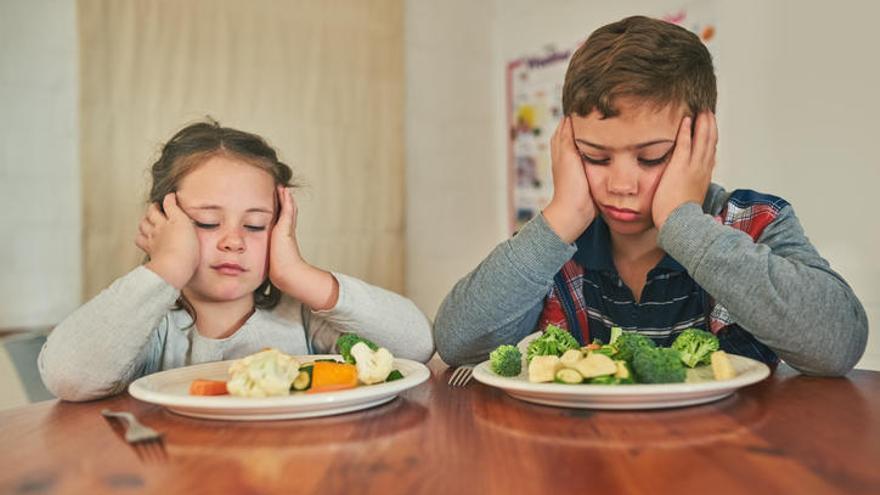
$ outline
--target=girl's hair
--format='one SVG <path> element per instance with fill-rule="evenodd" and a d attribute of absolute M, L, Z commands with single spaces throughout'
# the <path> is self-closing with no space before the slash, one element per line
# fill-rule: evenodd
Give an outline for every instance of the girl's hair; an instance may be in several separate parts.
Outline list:
<path fill-rule="evenodd" d="M 278 159 L 277 152 L 260 136 L 228 127 L 223 127 L 216 121 L 209 117 L 205 122 L 200 122 L 189 125 L 180 130 L 163 146 L 160 157 L 151 167 L 152 185 L 149 195 L 149 202 L 157 204 L 161 210 L 164 197 L 168 194 L 177 191 L 181 180 L 198 166 L 215 156 L 223 155 L 243 161 L 269 173 L 273 178 L 276 185 L 292 186 L 292 169 Z M 280 300 L 281 292 L 268 278 L 254 291 L 255 306 L 264 309 L 274 308 Z M 194 325 L 196 317 L 194 309 L 182 294 L 177 303 L 178 309 L 185 309 L 193 319 Z"/>
<path fill-rule="evenodd" d="M 602 27 L 593 32 L 572 57 L 565 76 L 562 99 L 564 115 L 588 116 L 595 108 L 604 118 L 617 116 L 618 112 L 614 105 L 618 97 L 635 97 L 659 106 L 685 104 L 693 115 L 705 110 L 715 110 L 717 94 L 716 82 L 710 53 L 699 37 L 686 29 L 664 21 L 641 16 L 632 16 Z"/>

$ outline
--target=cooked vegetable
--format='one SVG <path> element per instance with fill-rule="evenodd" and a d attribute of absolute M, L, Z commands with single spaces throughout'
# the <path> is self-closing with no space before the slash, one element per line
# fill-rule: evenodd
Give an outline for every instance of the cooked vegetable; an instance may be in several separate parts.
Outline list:
<path fill-rule="evenodd" d="M 621 360 L 616 360 L 615 363 L 617 370 L 614 375 L 620 382 L 622 384 L 628 384 L 635 383 L 634 377 L 628 365 L 625 361 Z"/>
<path fill-rule="evenodd" d="M 530 363 L 534 357 L 551 355 L 556 356 L 560 356 L 566 351 L 570 349 L 576 349 L 580 347 L 576 339 L 567 331 L 551 324 L 547 326 L 543 334 L 530 343 L 527 348 L 527 359 Z"/>
<path fill-rule="evenodd" d="M 623 332 L 621 327 L 616 326 L 612 326 L 610 330 L 610 336 L 609 345 L 614 345 L 619 337 L 621 336 Z"/>
<path fill-rule="evenodd" d="M 677 350 L 680 354 L 682 362 L 689 367 L 692 368 L 700 364 L 709 364 L 711 361 L 711 354 L 719 349 L 719 342 L 717 337 L 711 333 L 706 331 L 694 328 L 690 328 L 683 331 L 673 342 L 671 348 Z"/>
<path fill-rule="evenodd" d="M 292 389 L 298 391 L 302 391 L 307 389 L 311 386 L 311 382 L 312 366 L 302 367 L 299 373 L 292 383 Z"/>
<path fill-rule="evenodd" d="M 386 348 L 379 348 L 375 351 L 366 343 L 362 341 L 354 344 L 350 350 L 350 355 L 355 361 L 357 377 L 361 382 L 368 385 L 385 381 L 393 368 L 393 355 Z"/>
<path fill-rule="evenodd" d="M 576 362 L 584 358 L 583 352 L 579 349 L 570 349 L 565 352 L 560 358 L 560 362 L 564 367 L 573 368 Z"/>
<path fill-rule="evenodd" d="M 404 378 L 404 376 L 400 371 L 395 369 L 391 371 L 385 381 L 389 382 L 397 380 Z"/>
<path fill-rule="evenodd" d="M 613 360 L 606 355 L 593 351 L 575 364 L 575 369 L 586 379 L 607 375 L 612 375 L 617 372 L 617 367 Z"/>
<path fill-rule="evenodd" d="M 190 395 L 205 396 L 224 395 L 228 394 L 227 385 L 225 381 L 201 379 L 196 379 L 191 383 L 189 391 Z"/>
<path fill-rule="evenodd" d="M 736 373 L 726 352 L 718 350 L 712 353 L 710 358 L 714 377 L 717 380 L 724 380 L 734 378 Z"/>
<path fill-rule="evenodd" d="M 230 365 L 229 372 L 230 378 L 227 382 L 227 387 L 230 394 L 238 396 L 251 397 L 264 397 L 284 395 L 288 395 L 292 384 L 299 373 L 299 362 L 294 358 L 275 349 L 268 349 L 235 361 Z"/>
<path fill-rule="evenodd" d="M 528 369 L 529 381 L 535 383 L 550 382 L 554 380 L 556 372 L 561 368 L 560 358 L 555 355 L 537 355 L 529 362 Z"/>
<path fill-rule="evenodd" d="M 352 347 L 359 342 L 365 343 L 371 350 L 375 351 L 379 349 L 378 345 L 369 340 L 352 333 L 342 334 L 337 340 L 336 345 L 337 349 L 346 363 L 352 364 L 356 363 L 355 357 L 351 353 Z"/>
<path fill-rule="evenodd" d="M 573 369 L 569 368 L 562 368 L 556 372 L 554 381 L 565 384 L 580 384 L 583 380 L 583 376 L 577 371 Z"/>
<path fill-rule="evenodd" d="M 637 350 L 644 348 L 653 348 L 657 346 L 652 339 L 635 332 L 624 332 L 619 336 L 615 342 L 618 352 L 614 357 L 621 360 L 631 363 Z"/>
<path fill-rule="evenodd" d="M 504 376 L 518 376 L 522 370 L 522 355 L 518 348 L 512 345 L 501 345 L 490 353 L 490 368 L 499 375 Z"/>
<path fill-rule="evenodd" d="M 356 366 L 351 364 L 343 363 L 323 362 L 319 361 L 314 363 L 312 373 L 311 386 L 307 392 L 314 393 L 345 389 L 357 386 L 358 380 L 358 372 Z"/>
<path fill-rule="evenodd" d="M 670 348 L 658 348 L 642 348 L 637 351 L 633 360 L 633 368 L 638 382 L 645 383 L 679 383 L 685 381 L 686 373 L 678 351 Z"/>

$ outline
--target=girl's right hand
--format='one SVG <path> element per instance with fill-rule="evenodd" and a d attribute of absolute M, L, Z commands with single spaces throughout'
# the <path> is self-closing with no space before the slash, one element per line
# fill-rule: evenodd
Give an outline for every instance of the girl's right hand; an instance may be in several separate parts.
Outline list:
<path fill-rule="evenodd" d="M 553 231 L 566 243 L 572 243 L 589 227 L 596 215 L 596 208 L 592 198 L 583 162 L 575 145 L 571 117 L 567 116 L 561 120 L 551 140 L 552 173 L 554 190 L 553 197 L 543 212 L 545 219 Z"/>
<path fill-rule="evenodd" d="M 175 193 L 169 193 L 163 199 L 164 214 L 155 203 L 151 204 L 139 225 L 139 231 L 135 241 L 136 245 L 151 258 L 145 266 L 159 275 L 166 281 L 177 289 L 181 289 L 191 280 L 198 266 L 200 258 L 198 237 L 192 219 L 179 207 Z"/>

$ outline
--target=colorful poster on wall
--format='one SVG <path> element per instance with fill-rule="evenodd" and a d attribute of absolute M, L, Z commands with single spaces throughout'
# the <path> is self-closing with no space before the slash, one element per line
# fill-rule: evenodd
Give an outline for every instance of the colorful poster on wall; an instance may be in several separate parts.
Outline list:
<path fill-rule="evenodd" d="M 509 192 L 510 230 L 515 232 L 536 215 L 549 203 L 553 193 L 549 141 L 562 114 L 561 98 L 563 82 L 569 59 L 581 43 L 577 42 L 560 49 L 549 47 L 538 53 L 511 61 L 507 64 L 507 105 Z M 717 65 L 717 0 L 701 0 L 657 16 L 657 17 L 682 26 L 697 34 L 707 45 Z"/>

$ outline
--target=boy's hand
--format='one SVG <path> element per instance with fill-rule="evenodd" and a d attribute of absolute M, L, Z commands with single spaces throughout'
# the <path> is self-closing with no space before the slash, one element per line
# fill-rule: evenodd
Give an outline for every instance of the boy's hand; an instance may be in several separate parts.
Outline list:
<path fill-rule="evenodd" d="M 685 117 L 680 124 L 673 154 L 656 190 L 653 201 L 652 212 L 654 224 L 660 230 L 671 212 L 684 203 L 691 202 L 702 205 L 710 183 L 716 157 L 716 148 L 718 137 L 717 122 L 713 111 L 701 112 L 697 117 L 694 135 L 691 140 L 691 117 Z"/>
<path fill-rule="evenodd" d="M 296 237 L 297 206 L 291 192 L 283 186 L 276 187 L 280 210 L 279 219 L 271 231 L 269 254 L 269 277 L 272 283 L 283 292 L 299 300 L 313 309 L 327 309 L 335 306 L 338 298 L 338 282 L 330 273 L 310 265 L 302 258 Z"/>
<path fill-rule="evenodd" d="M 200 261 L 199 242 L 192 219 L 179 207 L 175 193 L 169 193 L 163 199 L 164 214 L 155 203 L 151 204 L 139 225 L 139 231 L 135 241 L 136 245 L 151 258 L 146 267 L 152 270 L 177 289 L 182 289 L 193 277 Z"/>
<path fill-rule="evenodd" d="M 571 116 L 563 118 L 558 125 L 551 140 L 551 151 L 554 192 L 553 197 L 543 212 L 545 219 L 553 231 L 566 243 L 572 243 L 586 230 L 596 216 L 596 208 L 590 193 L 590 189 L 582 161 L 574 141 Z"/>

